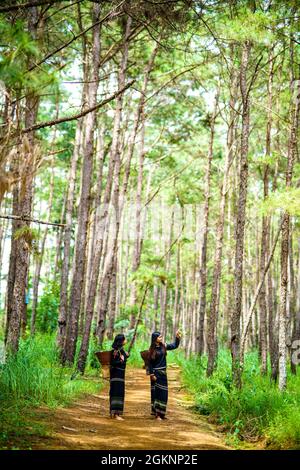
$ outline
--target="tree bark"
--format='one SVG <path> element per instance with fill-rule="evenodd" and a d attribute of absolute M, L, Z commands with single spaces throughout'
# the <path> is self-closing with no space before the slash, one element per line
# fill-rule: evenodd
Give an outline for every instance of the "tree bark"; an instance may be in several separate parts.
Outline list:
<path fill-rule="evenodd" d="M 293 360 L 293 349 L 295 349 L 296 345 L 298 346 L 300 338 L 300 255 L 299 257 L 300 251 L 300 238 L 299 236 L 297 241 L 298 247 L 298 257 L 297 261 L 298 267 L 297 272 L 295 276 L 296 280 L 295 285 L 295 310 L 293 318 L 293 326 L 291 342 L 291 372 L 295 375 L 297 372 L 297 364 Z"/>
<path fill-rule="evenodd" d="M 168 279 L 166 279 L 161 288 L 161 306 L 160 331 L 163 337 L 166 338 L 167 332 L 167 314 L 168 292 Z M 167 274 L 170 269 L 171 258 L 171 254 L 172 240 L 173 238 L 174 224 L 175 208 L 173 205 L 172 209 L 170 227 L 168 240 L 166 244 L 167 253 L 166 260 L 165 268 Z"/>
<path fill-rule="evenodd" d="M 142 223 L 142 201 L 143 179 L 145 152 L 145 107 L 146 95 L 151 72 L 153 68 L 155 59 L 158 51 L 158 44 L 156 44 L 151 54 L 148 62 L 145 68 L 144 75 L 144 79 L 142 87 L 141 94 L 135 118 L 133 135 L 133 139 L 130 143 L 130 149 L 129 156 L 131 161 L 134 148 L 135 140 L 139 124 L 141 124 L 140 137 L 140 144 L 139 153 L 136 197 L 135 230 L 135 239 L 132 264 L 132 273 L 135 273 L 139 269 L 142 247 L 142 230 L 143 232 Z M 130 306 L 134 308 L 137 302 L 137 284 L 133 281 L 132 285 L 130 302 Z M 130 321 L 130 328 L 133 328 L 135 323 L 135 316 L 132 310 Z"/>
<path fill-rule="evenodd" d="M 267 199 L 269 191 L 269 178 L 270 166 L 268 160 L 271 154 L 271 141 L 272 119 L 273 89 L 274 65 L 273 52 L 274 54 L 274 47 L 272 47 L 269 54 L 269 59 L 270 63 L 269 67 L 268 88 L 268 109 L 266 135 L 266 146 L 265 157 L 267 161 L 264 165 L 263 176 L 264 200 Z M 267 293 L 266 288 L 266 283 L 264 282 L 259 296 L 260 318 L 260 340 L 261 362 L 261 371 L 262 375 L 267 375 L 267 353 L 268 349 L 267 338 L 267 307 L 268 303 L 266 297 Z M 259 270 L 261 279 L 264 271 L 265 262 L 268 250 L 268 243 L 270 225 L 268 216 L 263 216 L 262 219 L 261 243 L 260 256 L 260 263 Z"/>
<path fill-rule="evenodd" d="M 29 265 L 29 246 L 24 235 L 20 235 L 12 247 L 15 251 L 14 262 L 15 262 L 13 291 L 10 299 L 11 305 L 8 304 L 9 317 L 6 346 L 8 353 L 15 353 L 18 351 L 21 328 L 21 323 L 26 307 L 25 298 Z M 31 166 L 35 157 L 35 149 L 34 132 L 30 132 L 27 137 L 27 144 L 23 146 L 24 156 L 24 160 L 28 162 L 24 173 L 22 174 L 17 216 L 25 217 L 30 217 L 32 208 L 33 174 L 31 170 Z M 29 93 L 26 98 L 25 121 L 25 127 L 33 126 L 36 120 L 39 104 L 39 97 L 33 93 Z M 33 40 L 37 39 L 38 31 L 38 11 L 36 6 L 29 10 L 28 21 L 28 31 Z M 29 229 L 30 225 L 28 222 L 21 222 L 17 225 L 19 229 Z M 29 65 L 33 57 L 28 57 Z"/>
<path fill-rule="evenodd" d="M 71 286 L 70 299 L 68 311 L 68 318 L 64 351 L 63 361 L 73 365 L 76 348 L 78 333 L 78 324 L 81 301 L 81 296 L 86 265 L 86 261 L 85 257 L 86 253 L 87 231 L 90 206 L 90 193 L 92 180 L 93 166 L 93 156 L 94 130 L 96 119 L 96 111 L 92 111 L 87 116 L 85 122 L 85 135 L 83 147 L 83 159 L 80 200 L 79 204 L 78 225 L 74 264 L 75 268 Z M 96 104 L 99 79 L 100 47 L 100 24 L 93 28 L 93 44 L 91 74 L 91 81 L 88 83 L 87 96 L 89 108 L 93 108 Z M 101 9 L 99 4 L 93 4 L 92 13 L 93 23 L 97 22 L 99 18 Z"/>
<path fill-rule="evenodd" d="M 285 390 L 287 381 L 286 359 L 287 359 L 286 341 L 287 337 L 286 325 L 287 305 L 288 263 L 290 228 L 290 214 L 285 210 L 283 217 L 283 222 L 280 259 L 281 263 L 280 284 L 279 328 L 279 388 L 281 391 Z M 288 147 L 288 158 L 286 172 L 286 189 L 288 190 L 292 184 L 293 169 L 295 160 L 297 156 L 297 132 L 299 120 L 300 98 L 300 79 L 291 81 L 291 92 L 290 131 Z"/>
<path fill-rule="evenodd" d="M 226 203 L 228 188 L 228 178 L 233 156 L 234 135 L 235 111 L 235 107 L 237 91 L 237 75 L 232 71 L 230 91 L 231 89 L 229 124 L 227 138 L 227 145 L 224 172 L 223 181 L 221 191 L 221 198 L 219 212 L 219 218 L 217 227 L 216 244 L 213 274 L 212 288 L 208 326 L 208 356 L 207 375 L 210 376 L 212 374 L 215 367 L 216 353 L 216 339 L 217 319 L 219 307 L 219 295 L 221 272 L 223 245 Z"/>
<path fill-rule="evenodd" d="M 202 247 L 201 252 L 200 279 L 200 289 L 199 312 L 198 337 L 199 337 L 197 349 L 198 352 L 201 356 L 203 353 L 204 327 L 204 322 L 206 310 L 206 297 L 207 275 L 207 261 L 208 239 L 209 212 L 209 208 L 211 193 L 211 171 L 213 155 L 213 151 L 215 128 L 215 123 L 217 115 L 217 109 L 219 97 L 219 89 L 215 97 L 214 108 L 211 118 L 210 127 L 210 139 L 207 160 L 207 165 L 205 177 L 205 192 L 204 215 L 204 230 Z M 213 351 L 214 335 L 211 330 L 215 318 L 211 317 L 211 323 L 208 335 L 209 350 L 210 360 L 212 357 Z"/>
<path fill-rule="evenodd" d="M 68 179 L 68 184 L 66 201 L 65 216 L 66 227 L 63 236 L 63 258 L 61 270 L 60 303 L 58 320 L 57 343 L 58 348 L 62 363 L 65 363 L 65 346 L 68 317 L 68 293 L 69 273 L 71 261 L 71 244 L 73 228 L 73 219 L 74 203 L 76 184 L 76 176 L 79 157 L 81 153 L 83 142 L 84 119 L 82 116 L 77 122 L 75 134 L 75 139 Z M 84 85 L 82 90 L 81 107 L 85 108 L 87 101 L 88 86 L 87 83 L 89 79 L 89 63 L 87 53 L 87 44 L 86 37 L 83 36 L 82 44 L 83 66 L 83 75 Z M 82 20 L 82 16 L 79 4 L 78 7 L 77 21 L 80 30 L 83 31 Z"/>
<path fill-rule="evenodd" d="M 13 292 L 15 280 L 16 258 L 16 249 L 17 241 L 15 238 L 16 229 L 20 228 L 20 222 L 17 218 L 12 220 L 11 237 L 11 246 L 9 262 L 9 267 L 7 284 L 6 313 L 5 345 L 7 342 L 7 338 L 9 327 L 10 320 L 11 316 L 11 312 L 13 296 Z M 13 188 L 12 195 L 12 208 L 13 214 L 19 214 L 19 184 L 15 184 Z M 18 171 L 18 158 L 20 156 L 17 152 L 11 164 L 11 169 L 16 175 Z"/>
<path fill-rule="evenodd" d="M 82 373 L 84 372 L 88 350 L 91 326 L 93 317 L 96 293 L 99 275 L 99 269 L 103 246 L 103 229 L 107 225 L 108 211 L 108 207 L 110 199 L 114 174 L 115 174 L 115 201 L 119 199 L 119 194 L 120 156 L 120 140 L 121 122 L 123 106 L 123 95 L 119 95 L 117 99 L 112 142 L 112 146 L 110 156 L 109 170 L 106 185 L 104 197 L 104 207 L 99 222 L 95 244 L 94 263 L 92 268 L 91 281 L 87 299 L 85 327 L 77 365 L 77 369 Z M 130 16 L 127 20 L 126 28 L 124 32 L 124 46 L 118 80 L 118 85 L 121 89 L 125 82 L 125 72 L 127 67 L 129 43 L 128 40 L 131 29 L 131 19 Z M 119 221 L 118 203 L 116 209 L 116 237 L 118 239 Z M 102 329 L 104 324 L 98 316 L 98 323 L 97 332 L 102 334 Z M 112 261 L 109 268 L 113 269 L 114 260 L 112 256 Z M 108 279 L 110 284 L 111 279 L 111 275 Z M 101 309 L 101 316 L 103 313 L 103 309 Z"/>
<path fill-rule="evenodd" d="M 243 267 L 244 245 L 244 238 L 248 176 L 248 152 L 249 130 L 250 111 L 249 96 L 249 90 L 247 90 L 247 73 L 249 65 L 249 59 L 251 48 L 251 43 L 247 39 L 243 45 L 240 73 L 240 85 L 242 101 L 242 123 L 239 178 L 239 189 L 237 211 L 235 235 L 236 242 L 235 251 L 234 288 L 234 304 L 231 322 L 231 347 L 233 380 L 237 388 L 241 388 L 240 342 L 240 331 L 243 285 Z"/>
<path fill-rule="evenodd" d="M 38 296 L 40 277 L 43 260 L 46 242 L 48 231 L 48 225 L 46 225 L 43 235 L 41 244 L 40 251 L 37 258 L 33 283 L 33 288 L 32 311 L 31 317 L 30 332 L 33 337 L 36 329 L 36 312 L 38 301 Z M 54 170 L 53 166 L 54 164 L 52 161 L 52 167 L 50 185 L 50 189 L 48 209 L 49 219 L 51 219 L 51 213 L 53 201 L 54 181 Z"/>

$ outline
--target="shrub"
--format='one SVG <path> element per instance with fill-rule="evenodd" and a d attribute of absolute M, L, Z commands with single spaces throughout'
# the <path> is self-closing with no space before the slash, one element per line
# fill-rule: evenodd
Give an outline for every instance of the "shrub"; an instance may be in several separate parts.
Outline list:
<path fill-rule="evenodd" d="M 242 440 L 253 441 L 265 437 L 267 445 L 276 448 L 300 448 L 300 377 L 289 374 L 288 381 L 288 390 L 282 393 L 278 389 L 278 385 L 271 382 L 269 377 L 260 375 L 260 371 L 258 355 L 256 351 L 246 354 L 243 378 L 243 386 L 241 390 L 236 389 L 232 383 L 231 370 L 231 361 L 230 352 L 222 349 L 219 353 L 217 369 L 211 377 L 206 377 L 206 357 L 201 358 L 193 357 L 186 359 L 182 353 L 177 354 L 177 362 L 182 367 L 184 384 L 194 397 L 196 410 L 202 414 L 209 415 L 229 433 L 237 442 Z"/>
<path fill-rule="evenodd" d="M 63 406 L 71 402 L 74 398 L 83 393 L 94 392 L 101 386 L 100 381 L 87 381 L 79 376 L 74 380 L 70 380 L 72 373 L 70 368 L 63 367 L 59 364 L 55 342 L 55 335 L 38 335 L 34 338 L 29 338 L 21 341 L 18 353 L 14 356 L 9 357 L 5 363 L 1 365 L 0 374 L 0 443 L 6 442 L 11 435 L 26 433 L 27 426 L 26 421 L 32 408 L 44 405 L 51 407 Z"/>

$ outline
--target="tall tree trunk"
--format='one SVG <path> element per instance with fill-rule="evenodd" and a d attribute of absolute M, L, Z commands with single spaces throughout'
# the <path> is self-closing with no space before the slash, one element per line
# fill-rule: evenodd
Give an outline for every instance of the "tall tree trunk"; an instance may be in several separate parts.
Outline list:
<path fill-rule="evenodd" d="M 235 237 L 236 241 L 235 252 L 234 287 L 234 305 L 231 322 L 231 340 L 232 372 L 235 385 L 239 388 L 241 387 L 240 347 L 240 331 L 243 285 L 243 268 L 244 246 L 244 236 L 248 179 L 248 152 L 249 130 L 250 111 L 249 96 L 249 90 L 247 88 L 247 75 L 251 45 L 250 41 L 247 40 L 243 45 L 240 72 L 240 85 L 242 101 L 242 123 L 239 178 L 239 189 L 237 211 Z"/>
<path fill-rule="evenodd" d="M 66 204 L 65 221 L 66 226 L 64 231 L 63 242 L 63 259 L 61 273 L 60 302 L 58 322 L 57 343 L 60 353 L 63 353 L 66 332 L 68 305 L 68 286 L 71 252 L 71 243 L 73 224 L 73 213 L 76 178 L 76 173 L 77 165 L 81 143 L 82 129 L 82 120 L 79 120 L 77 124 L 75 136 L 75 143 L 71 161 L 71 165 L 68 180 L 68 188 Z"/>
<path fill-rule="evenodd" d="M 62 263 L 62 249 L 64 233 L 63 227 L 59 227 L 57 231 L 56 238 L 56 244 L 55 257 L 53 274 L 54 274 L 53 278 L 56 283 L 56 281 L 60 270 L 60 266 Z M 65 192 L 61 209 L 60 219 L 59 219 L 61 224 L 63 224 L 65 219 L 66 211 L 66 207 L 67 193 Z"/>
<path fill-rule="evenodd" d="M 204 215 L 204 221 L 203 223 L 204 227 L 203 240 L 201 252 L 200 279 L 200 291 L 199 310 L 198 341 L 197 350 L 200 355 L 203 355 L 204 328 L 204 324 L 206 309 L 206 297 L 207 275 L 207 255 L 208 235 L 209 213 L 209 208 L 211 193 L 211 171 L 213 155 L 213 150 L 215 129 L 215 125 L 219 95 L 219 89 L 215 97 L 214 109 L 211 117 L 210 128 L 210 139 L 207 160 L 207 164 L 205 178 L 205 192 Z M 212 354 L 213 342 L 212 336 L 209 332 L 209 346 Z"/>
<path fill-rule="evenodd" d="M 268 88 L 268 109 L 266 135 L 266 146 L 265 157 L 267 161 L 264 165 L 263 176 L 263 182 L 264 192 L 263 196 L 265 201 L 267 199 L 269 191 L 269 173 L 270 169 L 268 160 L 271 153 L 271 140 L 272 120 L 273 88 L 274 66 L 274 58 L 273 60 L 274 47 L 272 47 L 269 54 L 269 59 L 270 63 L 269 67 Z M 267 344 L 267 307 L 268 303 L 266 297 L 267 293 L 266 288 L 266 283 L 264 282 L 259 296 L 260 318 L 260 340 L 261 362 L 261 371 L 262 375 L 267 375 L 267 353 L 268 349 Z M 261 245 L 260 254 L 260 265 L 259 267 L 260 277 L 261 279 L 264 271 L 265 263 L 268 251 L 269 228 L 270 228 L 269 218 L 263 215 L 262 220 Z"/>
<path fill-rule="evenodd" d="M 11 235 L 11 244 L 9 262 L 9 266 L 7 284 L 6 311 L 6 318 L 5 341 L 5 345 L 7 342 L 7 338 L 10 320 L 11 316 L 11 312 L 13 296 L 13 292 L 15 280 L 16 260 L 16 251 L 17 241 L 15 238 L 16 230 L 20 228 L 20 221 L 16 220 L 12 220 Z M 12 193 L 12 212 L 15 216 L 19 214 L 19 185 L 18 183 L 14 185 Z M 18 167 L 19 169 L 19 163 L 18 159 L 20 156 L 19 152 L 16 153 L 11 164 L 11 170 L 18 178 L 19 174 Z"/>
<path fill-rule="evenodd" d="M 159 299 L 160 291 L 159 286 L 155 285 L 154 288 L 153 296 L 154 296 L 153 306 L 154 314 L 153 325 L 152 327 L 153 331 L 158 331 L 158 315 Z"/>
<path fill-rule="evenodd" d="M 113 257 L 111 252 L 108 256 L 108 260 L 107 264 L 99 290 L 99 302 L 97 312 L 97 325 L 96 334 L 98 341 L 99 346 L 101 347 L 103 342 L 106 326 L 106 321 L 110 291 L 110 284 L 111 280 Z"/>
<path fill-rule="evenodd" d="M 107 153 L 104 146 L 104 131 L 101 127 L 98 132 L 97 141 L 97 147 L 96 157 L 98 161 L 98 165 L 96 177 L 96 189 L 94 201 L 94 217 L 92 227 L 92 231 L 90 247 L 89 258 L 89 263 L 87 281 L 87 292 L 86 299 L 88 296 L 88 287 L 91 281 L 92 273 L 93 260 L 96 246 L 96 240 L 97 230 L 99 223 L 101 212 L 101 202 L 103 187 L 103 172 L 105 160 Z M 86 305 L 85 308 L 86 311 Z"/>
<path fill-rule="evenodd" d="M 71 245 L 73 226 L 73 217 L 74 203 L 76 184 L 76 175 L 78 162 L 83 143 L 83 134 L 84 118 L 80 118 L 77 122 L 75 134 L 75 140 L 69 173 L 65 214 L 65 228 L 63 238 L 63 258 L 61 272 L 60 301 L 58 321 L 57 342 L 58 349 L 61 357 L 62 363 L 66 361 L 65 346 L 68 318 L 68 291 L 69 275 L 71 260 Z M 83 57 L 83 77 L 84 83 L 82 91 L 81 106 L 86 107 L 88 88 L 89 72 L 87 54 L 87 48 L 86 39 L 84 38 L 82 43 Z M 80 5 L 78 5 L 78 23 L 81 31 L 82 30 Z"/>
<path fill-rule="evenodd" d="M 2 278 L 3 259 L 3 255 L 5 250 L 9 223 L 8 219 L 1 224 L 0 233 L 0 282 Z M 4 332 L 5 332 L 6 326 L 6 316 L 2 314 L 1 326 Z M 3 304 L 2 297 L 2 291 L 0 291 L 0 308 L 2 308 L 2 302 Z M 4 311 L 5 309 L 5 298 L 4 296 Z"/>
<path fill-rule="evenodd" d="M 35 333 L 36 327 L 36 312 L 38 301 L 38 294 L 40 278 L 41 271 L 43 260 L 46 242 L 48 231 L 49 226 L 46 224 L 43 235 L 39 254 L 36 262 L 34 278 L 33 283 L 33 290 L 32 309 L 30 330 L 32 337 Z M 50 190 L 48 208 L 48 220 L 51 220 L 51 213 L 53 201 L 54 181 L 54 163 L 52 160 L 52 167 L 50 183 Z"/>
<path fill-rule="evenodd" d="M 123 106 L 123 95 L 121 94 L 117 99 L 111 152 L 110 157 L 109 168 L 104 197 L 104 207 L 100 218 L 95 241 L 95 247 L 94 260 L 92 268 L 91 281 L 88 293 L 86 312 L 86 318 L 83 336 L 77 365 L 77 369 L 82 373 L 84 372 L 88 350 L 91 326 L 93 317 L 96 294 L 99 275 L 99 269 L 103 246 L 103 229 L 107 225 L 108 211 L 108 207 L 110 199 L 114 174 L 115 174 L 115 201 L 119 199 L 120 154 L 120 140 L 121 122 Z M 124 34 L 124 45 L 118 80 L 118 86 L 120 90 L 125 85 L 125 76 L 128 60 L 129 38 L 131 30 L 131 25 L 132 19 L 128 17 Z M 118 238 L 119 224 L 119 213 L 117 204 L 116 223 L 116 238 Z M 98 316 L 98 336 L 102 330 L 104 323 Z M 112 256 L 112 261 L 109 266 L 112 271 L 114 260 Z M 100 314 L 103 315 L 103 307 Z M 100 306 L 101 304 L 101 296 L 100 298 Z"/>
<path fill-rule="evenodd" d="M 74 265 L 75 266 L 70 293 L 70 299 L 68 311 L 68 318 L 63 361 L 73 365 L 76 348 L 78 333 L 78 324 L 81 301 L 81 296 L 86 265 L 86 253 L 87 231 L 90 207 L 90 193 L 92 180 L 93 166 L 93 158 L 94 130 L 96 119 L 96 111 L 92 111 L 86 116 L 85 123 L 85 132 L 83 148 L 83 162 L 82 169 L 81 190 L 79 206 L 77 238 L 76 241 Z M 95 106 L 97 101 L 97 93 L 99 81 L 100 49 L 100 26 L 99 24 L 93 28 L 93 40 L 91 72 L 91 79 L 88 85 L 87 91 L 88 107 L 91 108 Z M 94 3 L 92 9 L 92 23 L 94 24 L 99 20 L 101 8 L 99 4 Z"/>
<path fill-rule="evenodd" d="M 167 319 L 166 315 L 167 309 L 168 284 L 168 279 L 165 280 L 161 288 L 161 314 L 160 331 L 163 337 L 166 337 L 167 331 Z M 170 226 L 168 243 L 166 243 L 166 248 L 167 252 L 165 268 L 167 273 L 168 273 L 170 269 L 171 257 L 171 251 L 173 235 L 174 225 L 175 208 L 173 205 L 172 209 Z"/>
<path fill-rule="evenodd" d="M 287 356 L 286 351 L 286 339 L 287 333 L 286 331 L 287 301 L 288 267 L 289 241 L 290 233 L 290 214 L 285 210 L 283 217 L 284 218 L 282 230 L 281 251 L 280 259 L 281 263 L 280 282 L 280 296 L 279 319 L 279 388 L 282 392 L 286 387 L 287 378 L 286 363 Z M 286 172 L 286 189 L 288 190 L 292 184 L 293 169 L 295 160 L 297 155 L 297 132 L 299 120 L 300 98 L 300 79 L 296 80 L 292 76 L 291 85 L 290 126 L 290 132 L 288 146 L 288 158 Z M 291 48 L 292 61 L 291 65 L 293 68 L 293 45 L 292 43 Z"/>
<path fill-rule="evenodd" d="M 135 232 L 135 240 L 133 252 L 132 269 L 132 273 L 135 273 L 139 269 L 142 247 L 142 230 L 143 232 L 142 223 L 142 202 L 143 180 L 145 153 L 145 107 L 146 95 L 151 72 L 153 68 L 155 59 L 158 51 L 158 44 L 156 44 L 151 54 L 148 62 L 145 68 L 143 85 L 134 124 L 134 139 L 136 136 L 138 127 L 141 123 L 140 138 L 140 144 L 138 160 L 138 170 L 136 195 Z M 137 302 L 137 287 L 136 282 L 133 281 L 131 291 L 130 306 L 134 309 Z M 134 328 L 135 322 L 135 315 L 132 310 L 130 321 L 130 328 Z M 134 140 L 130 148 L 131 151 L 130 160 L 132 156 Z"/>
<path fill-rule="evenodd" d="M 107 333 L 107 338 L 112 339 L 114 328 L 114 323 L 116 315 L 116 305 L 117 283 L 118 254 L 118 243 L 121 219 L 120 191 L 120 173 L 121 169 L 120 150 L 119 146 L 117 150 L 117 155 L 115 167 L 114 180 L 114 186 L 113 190 L 112 203 L 114 210 L 114 220 L 113 227 L 114 231 L 113 240 L 113 261 L 111 265 L 112 270 L 110 279 L 110 296 L 109 315 L 109 319 Z"/>
<path fill-rule="evenodd" d="M 227 237 L 228 243 L 226 252 L 226 256 L 228 261 L 228 271 L 229 279 L 226 286 L 226 307 L 227 331 L 227 339 L 226 344 L 228 348 L 230 348 L 231 342 L 231 320 L 232 316 L 234 292 L 233 291 L 233 280 L 232 282 L 233 274 L 233 270 L 232 261 L 233 257 L 231 244 L 230 242 L 232 238 L 231 236 L 232 232 L 232 212 L 233 214 L 232 205 L 232 194 L 231 196 L 232 189 L 230 188 L 231 182 L 231 178 L 229 178 L 228 189 L 228 207 L 227 214 L 228 219 L 227 228 Z"/>
<path fill-rule="evenodd" d="M 235 108 L 237 89 L 237 77 L 233 70 L 231 78 L 231 86 L 230 107 L 229 124 L 227 138 L 227 145 L 223 181 L 221 191 L 221 197 L 219 213 L 219 218 L 217 227 L 216 244 L 213 273 L 212 288 L 208 326 L 208 356 L 207 375 L 210 376 L 212 374 L 215 367 L 216 353 L 216 339 L 217 319 L 219 307 L 219 295 L 221 271 L 224 231 L 225 216 L 227 192 L 228 192 L 228 178 L 233 156 L 234 134 L 234 125 L 236 117 Z"/>
<path fill-rule="evenodd" d="M 106 247 L 103 251 L 105 233 L 108 234 L 109 214 L 109 207 L 111 199 L 111 195 L 114 181 L 117 181 L 117 192 L 119 191 L 120 165 L 120 149 L 121 127 L 123 108 L 123 96 L 119 95 L 117 99 L 111 148 L 109 166 L 103 203 L 103 209 L 101 213 L 97 235 L 94 264 L 94 270 L 93 279 L 98 279 L 99 273 L 99 264 L 102 256 L 103 263 L 106 260 Z M 107 268 L 100 284 L 99 291 L 100 299 L 99 297 L 96 333 L 100 345 L 102 344 L 105 328 L 106 316 L 109 297 L 110 282 L 112 277 L 113 263 L 109 261 Z M 119 71 L 118 80 L 119 87 L 123 86 L 125 82 L 126 70 L 128 59 L 129 40 L 131 28 L 131 19 L 128 18 L 124 35 L 124 44 L 122 58 Z M 129 170 L 125 172 L 125 186 L 127 185 L 126 174 L 129 178 Z M 115 212 L 115 222 L 120 223 L 117 219 L 118 213 Z M 106 286 L 104 293 L 103 291 L 104 285 Z M 106 240 L 108 243 L 108 236 Z"/>
<path fill-rule="evenodd" d="M 268 295 L 267 294 L 268 302 L 269 324 L 268 323 L 269 341 L 270 362 L 271 368 L 271 379 L 276 382 L 278 375 L 278 331 L 276 319 L 276 304 L 274 291 L 273 284 L 273 279 L 271 270 L 269 270 L 268 275 L 267 281 L 267 285 Z M 271 234 L 271 216 L 269 219 L 268 239 L 267 243 L 268 253 L 267 251 L 268 257 L 270 252 Z"/>
<path fill-rule="evenodd" d="M 291 344 L 292 349 L 291 360 L 291 372 L 296 375 L 297 371 L 297 365 L 294 359 L 294 349 L 299 348 L 300 342 L 300 238 L 299 236 L 297 241 L 298 245 L 298 267 L 296 277 L 297 277 L 296 286 L 296 290 L 295 295 L 296 293 L 295 311 L 294 318 L 292 335 Z M 299 359 L 297 356 L 297 360 Z"/>
<path fill-rule="evenodd" d="M 12 247 L 15 251 L 14 262 L 15 260 L 15 272 L 12 298 L 10 299 L 11 303 L 7 308 L 10 312 L 8 325 L 6 346 L 8 352 L 16 353 L 18 349 L 21 329 L 21 322 L 26 306 L 26 301 L 25 297 L 27 285 L 27 278 L 29 266 L 29 246 L 26 240 L 26 234 L 30 228 L 30 222 L 21 221 L 18 228 L 24 232 L 18 238 Z M 33 174 L 32 169 L 34 165 L 35 149 L 34 133 L 32 130 L 23 140 L 24 160 L 28 162 L 21 177 L 21 186 L 19 196 L 18 215 L 25 218 L 30 218 L 32 209 Z M 29 92 L 26 97 L 25 110 L 25 127 L 30 127 L 35 124 L 39 105 L 39 97 L 33 93 Z M 37 39 L 38 29 L 38 11 L 37 7 L 31 7 L 29 11 L 28 20 L 28 32 L 32 39 Z M 32 57 L 28 57 L 28 61 L 29 67 L 32 63 Z"/>
<path fill-rule="evenodd" d="M 38 301 L 38 293 L 39 287 L 40 277 L 44 254 L 46 242 L 48 231 L 49 226 L 46 224 L 43 235 L 39 254 L 36 261 L 35 271 L 34 275 L 33 284 L 33 293 L 32 306 L 31 321 L 30 330 L 32 337 L 35 333 L 36 312 Z M 54 158 L 52 158 L 51 165 L 50 188 L 48 207 L 48 220 L 51 220 L 51 214 L 53 202 L 54 184 Z M 59 94 L 56 100 L 56 118 L 58 118 L 59 110 Z M 56 135 L 57 133 L 55 128 L 53 135 L 52 141 L 52 145 L 54 145 L 56 140 Z"/>
<path fill-rule="evenodd" d="M 279 317 L 277 305 L 277 298 L 276 294 L 277 290 L 275 286 L 277 277 L 275 268 L 273 273 L 269 270 L 268 277 L 268 299 L 269 321 L 269 344 L 271 368 L 271 378 L 275 383 L 278 377 L 279 357 L 279 340 L 278 336 L 279 324 Z M 281 153 L 281 127 L 280 110 L 281 106 L 280 99 L 280 94 L 283 82 L 282 78 L 283 74 L 283 68 L 285 57 L 285 53 L 283 52 L 281 61 L 278 66 L 278 75 L 277 80 L 279 84 L 276 91 L 276 105 L 275 109 L 276 115 L 276 133 L 274 139 L 274 147 L 276 152 Z M 278 161 L 276 161 L 272 182 L 272 192 L 277 191 L 278 167 Z M 272 226 L 271 222 L 272 220 L 270 217 L 269 222 L 270 226 L 268 232 L 268 250 L 270 246 L 272 236 L 271 232 Z"/>
<path fill-rule="evenodd" d="M 179 321 L 179 307 L 180 285 L 180 251 L 181 247 L 180 246 L 180 242 L 177 243 L 176 258 L 176 271 L 175 292 L 174 308 L 173 319 L 173 337 L 175 336 L 177 329 L 178 331 Z"/>
<path fill-rule="evenodd" d="M 293 322 L 293 326 L 291 342 L 291 349 L 292 347 L 291 356 L 291 372 L 296 375 L 297 371 L 297 365 L 294 360 L 293 353 L 294 355 L 293 349 L 299 348 L 300 334 L 300 238 L 299 236 L 297 241 L 298 245 L 298 260 L 297 258 L 298 267 L 296 275 L 295 290 L 295 309 Z"/>
<path fill-rule="evenodd" d="M 117 274 L 118 260 L 117 256 L 114 256 L 112 267 L 110 286 L 110 290 L 109 311 L 109 315 L 107 332 L 107 336 L 108 340 L 113 338 L 115 318 L 116 318 L 116 314 L 117 304 L 116 306 L 117 298 Z"/>

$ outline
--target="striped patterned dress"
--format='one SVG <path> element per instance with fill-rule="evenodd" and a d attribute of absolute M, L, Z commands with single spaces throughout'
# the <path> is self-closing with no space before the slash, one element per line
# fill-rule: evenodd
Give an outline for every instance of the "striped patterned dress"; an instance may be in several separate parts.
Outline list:
<path fill-rule="evenodd" d="M 156 382 L 151 382 L 151 414 L 158 416 L 164 419 L 165 418 L 168 399 L 168 386 L 167 371 L 166 354 L 164 348 L 159 344 L 156 349 L 156 354 L 154 359 L 150 359 L 149 363 L 148 372 L 150 374 L 154 374 L 156 378 Z M 180 339 L 176 337 L 175 342 L 170 344 L 166 344 L 166 350 L 173 350 L 179 347 Z"/>
<path fill-rule="evenodd" d="M 110 368 L 110 415 L 118 414 L 116 415 L 122 415 L 124 408 L 125 386 L 125 375 L 126 363 L 128 356 L 124 349 L 113 349 L 112 352 Z M 121 355 L 124 359 L 122 360 Z"/>

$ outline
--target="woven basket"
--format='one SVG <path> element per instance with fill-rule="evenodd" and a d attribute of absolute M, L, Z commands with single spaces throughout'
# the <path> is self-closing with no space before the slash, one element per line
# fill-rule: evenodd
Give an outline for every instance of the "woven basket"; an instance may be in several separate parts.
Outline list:
<path fill-rule="evenodd" d="M 110 365 L 111 359 L 111 351 L 99 351 L 95 353 L 96 356 L 102 366 L 106 366 Z"/>
<path fill-rule="evenodd" d="M 149 350 L 143 350 L 145 351 L 141 351 L 140 354 L 142 358 L 144 361 L 145 368 L 146 367 L 147 367 L 149 363 Z"/>

